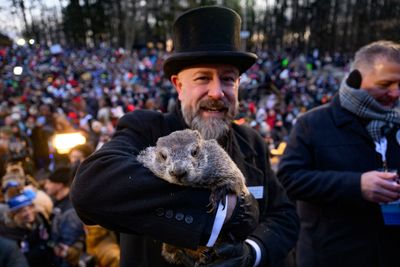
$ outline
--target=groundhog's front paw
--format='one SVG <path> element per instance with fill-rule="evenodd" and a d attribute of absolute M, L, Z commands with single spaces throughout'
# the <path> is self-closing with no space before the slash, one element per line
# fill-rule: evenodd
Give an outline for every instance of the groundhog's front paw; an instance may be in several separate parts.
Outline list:
<path fill-rule="evenodd" d="M 197 261 L 198 264 L 205 265 L 211 263 L 213 259 L 214 252 L 212 248 L 204 247 L 198 249 L 199 253 L 199 257 Z"/>
<path fill-rule="evenodd" d="M 212 212 L 216 210 L 220 201 L 225 209 L 226 201 L 226 195 L 230 192 L 225 188 L 220 188 L 222 189 L 213 190 L 210 196 L 210 203 L 209 205 L 211 208 L 210 212 Z"/>
<path fill-rule="evenodd" d="M 179 249 L 176 247 L 175 246 L 164 243 L 163 243 L 162 247 L 162 251 L 161 253 L 165 260 L 173 264 L 180 264 L 181 262 L 179 257 L 178 254 Z"/>

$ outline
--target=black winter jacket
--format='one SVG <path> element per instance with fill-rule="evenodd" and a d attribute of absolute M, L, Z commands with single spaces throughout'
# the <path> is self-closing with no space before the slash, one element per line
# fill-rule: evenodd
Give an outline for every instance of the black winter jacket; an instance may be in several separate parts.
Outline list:
<path fill-rule="evenodd" d="M 289 197 L 296 200 L 301 223 L 300 237 L 297 248 L 297 258 L 299 267 L 310 267 L 319 266 L 328 267 L 347 266 L 380 267 L 400 266 L 397 254 L 400 249 L 400 227 L 385 227 L 379 205 L 364 200 L 361 193 L 361 173 L 382 168 L 381 156 L 376 152 L 374 143 L 369 135 L 363 122 L 353 114 L 341 107 L 338 96 L 335 96 L 332 102 L 311 111 L 300 117 L 291 133 L 287 147 L 281 159 L 278 172 L 278 176 L 287 190 Z M 395 138 L 395 130 L 388 137 L 387 158 L 389 168 L 400 168 L 400 147 Z"/>
<path fill-rule="evenodd" d="M 161 256 L 160 241 L 180 246 L 194 248 L 199 245 L 204 245 L 209 238 L 215 215 L 208 212 L 209 192 L 206 190 L 172 185 L 156 177 L 136 160 L 137 153 L 148 146 L 154 146 L 158 138 L 186 127 L 178 111 L 169 115 L 151 111 L 136 111 L 126 115 L 120 119 L 115 136 L 98 151 L 81 164 L 72 186 L 71 198 L 78 214 L 84 222 L 98 224 L 115 231 L 121 232 L 121 266 L 169 266 Z M 298 230 L 297 216 L 294 207 L 289 201 L 285 192 L 270 169 L 267 147 L 262 138 L 254 131 L 249 128 L 233 125 L 234 138 L 233 143 L 235 155 L 231 155 L 247 179 L 247 185 L 259 190 L 260 224 L 250 237 L 258 243 L 263 251 L 263 265 L 278 266 L 293 246 L 297 238 Z"/>

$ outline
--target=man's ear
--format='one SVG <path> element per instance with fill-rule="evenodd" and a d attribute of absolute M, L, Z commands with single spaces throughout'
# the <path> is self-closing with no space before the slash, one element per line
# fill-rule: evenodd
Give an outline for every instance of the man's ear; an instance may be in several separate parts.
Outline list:
<path fill-rule="evenodd" d="M 360 71 L 356 69 L 351 72 L 346 80 L 346 82 L 349 86 L 353 88 L 358 89 L 361 87 L 362 81 L 362 76 Z"/>
<path fill-rule="evenodd" d="M 170 79 L 178 94 L 178 95 L 179 100 L 183 89 L 182 88 L 182 84 L 179 79 L 178 75 L 172 75 Z"/>

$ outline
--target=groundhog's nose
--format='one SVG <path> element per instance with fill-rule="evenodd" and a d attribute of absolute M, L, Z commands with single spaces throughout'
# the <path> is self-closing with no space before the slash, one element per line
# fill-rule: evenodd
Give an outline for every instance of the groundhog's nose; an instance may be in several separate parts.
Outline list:
<path fill-rule="evenodd" d="M 186 177 L 187 173 L 187 172 L 184 168 L 180 167 L 176 167 L 172 169 L 169 172 L 170 175 L 180 182 L 182 182 L 182 180 Z"/>

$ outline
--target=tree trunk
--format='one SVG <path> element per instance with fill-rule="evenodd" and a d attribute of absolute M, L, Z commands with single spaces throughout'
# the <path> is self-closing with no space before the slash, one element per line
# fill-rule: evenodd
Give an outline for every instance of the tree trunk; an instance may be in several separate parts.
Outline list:
<path fill-rule="evenodd" d="M 136 15 L 136 11 L 135 0 L 128 0 L 125 2 L 126 6 L 126 11 L 124 23 L 125 41 L 124 48 L 129 51 L 132 51 L 133 45 L 135 41 L 136 26 L 135 28 L 136 23 L 135 19 Z"/>

